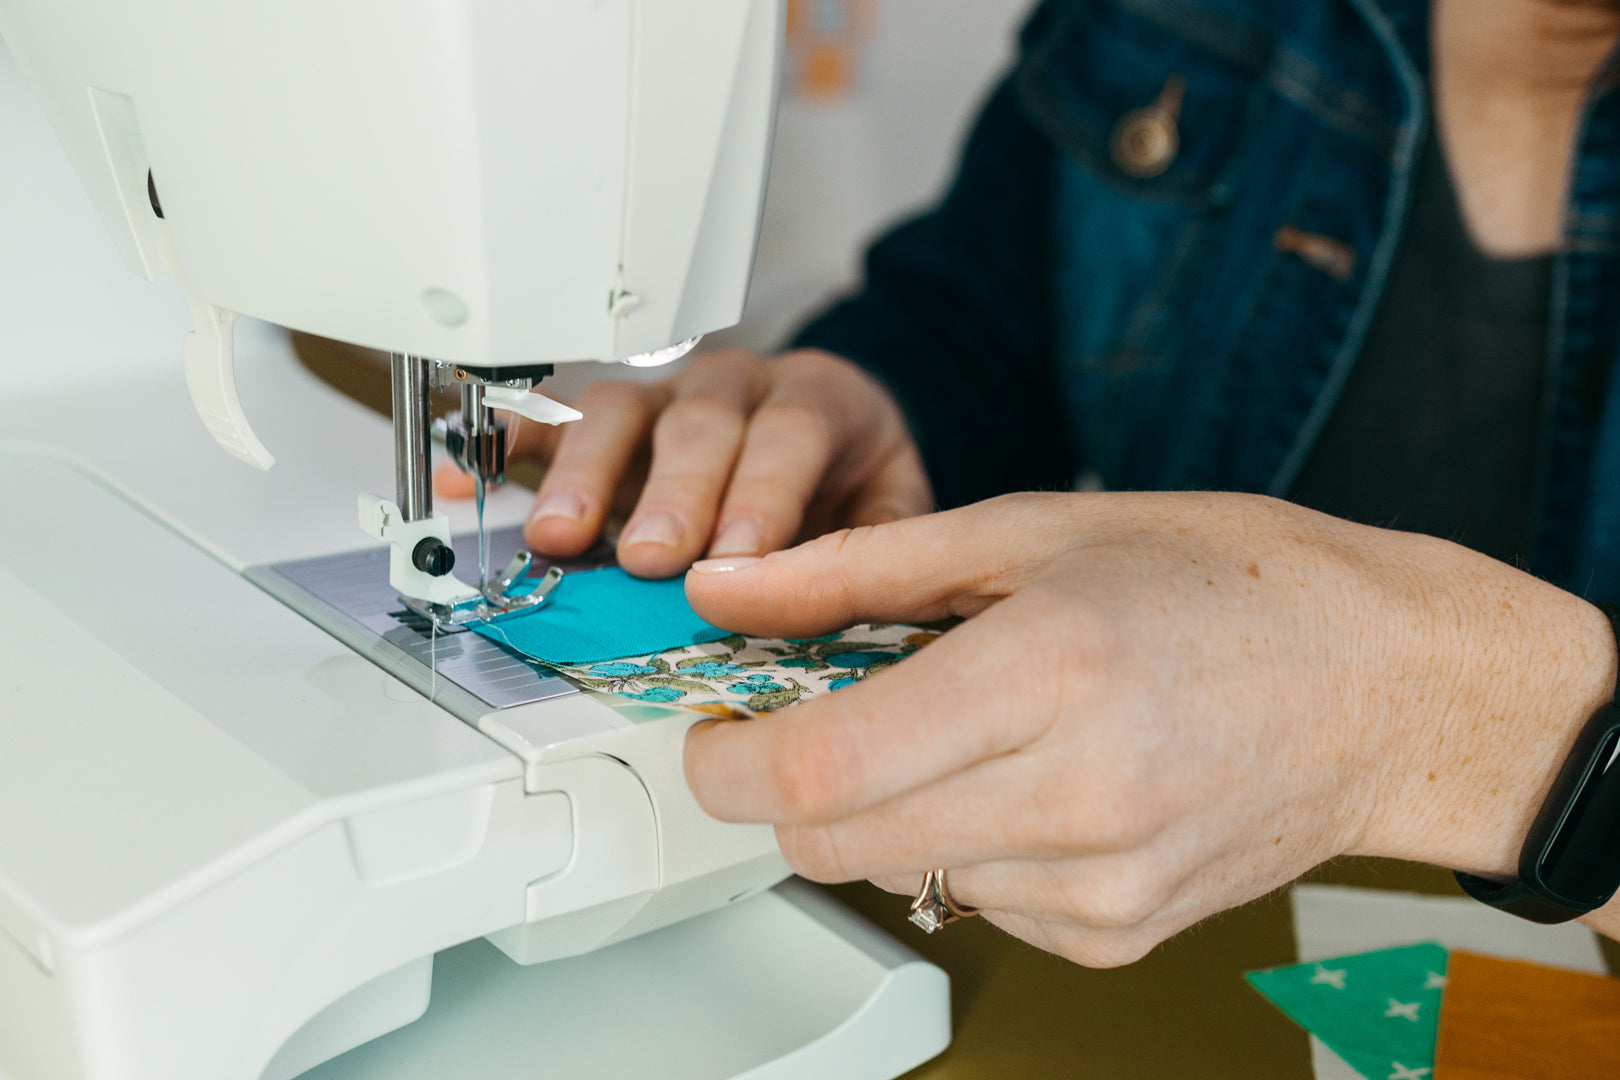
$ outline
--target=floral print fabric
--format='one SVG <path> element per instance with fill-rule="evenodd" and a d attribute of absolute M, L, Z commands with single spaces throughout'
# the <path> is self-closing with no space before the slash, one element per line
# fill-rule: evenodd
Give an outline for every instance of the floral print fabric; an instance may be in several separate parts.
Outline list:
<path fill-rule="evenodd" d="M 810 639 L 761 639 L 734 635 L 715 642 L 680 647 L 645 656 L 592 664 L 554 665 L 557 671 L 587 689 L 617 694 L 638 701 L 691 708 L 721 716 L 744 717 L 769 712 L 848 686 L 888 668 L 939 637 L 942 629 L 894 624 L 865 624 L 843 632 Z"/>

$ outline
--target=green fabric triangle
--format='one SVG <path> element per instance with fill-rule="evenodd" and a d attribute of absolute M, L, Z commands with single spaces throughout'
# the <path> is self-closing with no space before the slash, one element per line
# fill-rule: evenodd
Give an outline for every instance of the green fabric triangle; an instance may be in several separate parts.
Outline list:
<path fill-rule="evenodd" d="M 1302 1027 L 1325 1043 L 1367 1080 L 1427 1080 L 1432 1076 L 1442 995 L 1448 966 L 1448 951 L 1438 944 L 1427 943 L 1248 973 L 1246 977 L 1251 985 Z"/>

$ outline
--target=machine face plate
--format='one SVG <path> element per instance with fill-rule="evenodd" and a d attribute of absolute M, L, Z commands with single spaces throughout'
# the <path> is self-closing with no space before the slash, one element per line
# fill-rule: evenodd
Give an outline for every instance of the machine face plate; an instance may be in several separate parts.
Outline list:
<path fill-rule="evenodd" d="M 426 621 L 406 608 L 388 582 L 388 548 L 380 547 L 248 569 L 246 577 L 392 674 L 472 724 L 488 712 L 579 693 L 578 688 L 537 663 L 506 650 L 478 634 L 463 631 L 430 633 Z M 521 526 L 490 532 L 490 564 L 498 569 L 522 547 Z M 472 534 L 454 537 L 457 575 L 468 581 L 477 577 L 477 538 Z M 612 565 L 611 554 L 557 562 L 566 573 Z M 529 576 L 542 577 L 553 564 L 536 558 Z"/>

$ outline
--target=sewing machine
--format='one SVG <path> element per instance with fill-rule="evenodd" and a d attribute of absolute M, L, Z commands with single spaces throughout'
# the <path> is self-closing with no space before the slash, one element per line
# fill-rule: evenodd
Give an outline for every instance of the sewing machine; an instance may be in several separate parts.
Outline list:
<path fill-rule="evenodd" d="M 516 604 L 508 587 L 527 493 L 493 489 L 473 507 L 430 505 L 427 394 L 453 386 L 463 409 L 442 433 L 461 461 L 488 482 L 501 470 L 501 409 L 562 423 L 569 410 L 526 391 L 558 361 L 661 362 L 739 315 L 764 185 L 781 17 L 780 0 L 564 0 L 527 4 L 338 2 L 216 6 L 188 0 L 0 0 L 0 32 L 18 61 L 0 63 L 7 183 L 37 194 L 0 205 L 0 271 L 13 303 L 1 328 L 0 545 L 0 1080 L 412 1080 L 430 1077 L 888 1078 L 928 1059 L 949 1041 L 945 975 L 787 875 L 769 829 L 710 820 L 686 789 L 679 755 L 694 713 L 586 693 L 457 626 Z M 311 377 L 273 322 L 392 353 L 393 427 Z M 91 206 L 129 268 L 177 284 L 185 306 L 153 319 L 100 265 L 113 257 L 87 243 Z M 75 252 L 70 299 L 37 290 L 31 260 Z M 21 104 L 21 71 L 90 199 L 55 200 L 72 183 L 33 103 Z M 82 312 L 68 333 L 28 327 L 63 311 Z"/>

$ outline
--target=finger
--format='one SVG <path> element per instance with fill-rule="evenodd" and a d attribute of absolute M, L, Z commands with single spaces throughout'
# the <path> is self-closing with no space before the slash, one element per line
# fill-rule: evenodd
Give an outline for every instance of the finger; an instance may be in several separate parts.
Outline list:
<path fill-rule="evenodd" d="M 748 435 L 725 498 L 711 552 L 715 556 L 759 555 L 789 545 L 800 532 L 806 510 L 818 492 L 843 502 L 850 491 L 868 480 L 859 470 L 875 468 L 883 459 L 884 443 L 893 443 L 896 451 L 906 440 L 902 422 L 884 409 L 888 398 L 863 386 L 869 380 L 843 361 L 815 355 L 791 354 L 771 364 L 772 388 L 750 421 Z"/>
<path fill-rule="evenodd" d="M 564 426 L 525 528 L 525 539 L 537 553 L 555 556 L 576 555 L 588 549 L 597 539 L 621 478 L 647 434 L 653 418 L 668 392 L 660 383 L 644 386 L 605 380 L 588 386 L 579 399 L 583 418 Z M 528 424 L 521 429 L 525 439 L 543 425 Z"/>
<path fill-rule="evenodd" d="M 833 822 L 1037 739 L 1056 719 L 1059 693 L 1053 649 L 1021 661 L 1019 597 L 953 630 L 898 665 L 846 689 L 755 720 L 698 725 L 688 737 L 685 752 L 686 777 L 703 809 L 722 820 L 804 825 Z M 1009 709 L 1002 672 L 1020 670 L 1020 706 Z"/>
<path fill-rule="evenodd" d="M 472 498 L 475 493 L 475 483 L 472 476 L 464 472 L 451 461 L 444 461 L 435 472 L 433 482 L 434 494 L 447 499 L 461 499 Z"/>
<path fill-rule="evenodd" d="M 931 868 L 1016 860 L 1041 861 L 1114 857 L 1159 844 L 1177 815 L 1143 796 L 1136 782 L 1117 775 L 1106 746 L 1081 744 L 1062 748 L 1036 740 L 1016 752 L 993 757 L 940 780 L 826 825 L 779 826 L 778 839 L 784 856 L 797 873 L 816 881 L 839 882 L 926 871 Z M 1062 791 L 1056 791 L 1042 776 L 1062 776 Z"/>
<path fill-rule="evenodd" d="M 815 494 L 835 456 L 835 441 L 843 436 L 837 423 L 815 406 L 802 399 L 774 395 L 766 400 L 750 420 L 746 439 L 726 494 L 709 554 L 713 556 L 757 556 L 789 545 L 799 532 L 805 509 Z"/>
<path fill-rule="evenodd" d="M 1184 888 L 1200 866 L 1199 852 L 1181 838 L 1167 838 L 1129 853 L 1050 860 L 1000 860 L 949 867 L 946 880 L 949 894 L 959 906 L 990 909 L 1106 930 L 1127 930 L 1154 920 L 1180 901 Z M 905 875 L 877 875 L 874 880 L 917 878 L 915 872 Z"/>
<path fill-rule="evenodd" d="M 995 899 L 974 896 L 960 880 L 966 876 L 961 870 L 950 870 L 945 881 L 952 901 L 964 909 L 979 908 L 978 921 L 986 922 L 1030 944 L 1082 966 L 1094 968 L 1124 967 L 1141 959 L 1161 943 L 1200 921 L 1210 912 L 1188 901 L 1190 885 L 1182 888 L 1168 904 L 1143 921 L 1124 926 L 1091 925 L 1060 915 L 1031 914 L 1016 907 L 998 907 Z M 873 885 L 897 895 L 916 897 L 922 888 L 923 874 L 874 880 Z"/>
<path fill-rule="evenodd" d="M 853 527 L 880 525 L 930 513 L 935 508 L 933 492 L 921 456 L 908 439 L 894 457 L 866 484 L 856 491 L 845 513 L 846 523 Z"/>
<path fill-rule="evenodd" d="M 869 478 L 848 489 L 838 491 L 825 484 L 806 509 L 798 540 L 805 542 L 839 529 L 878 525 L 935 511 L 931 487 L 920 456 L 909 440 L 901 440 L 888 460 L 882 462 Z"/>
<path fill-rule="evenodd" d="M 1212 846 L 1203 831 L 1207 824 L 1190 820 L 1139 851 L 1124 855 L 1038 863 L 1014 861 L 948 868 L 946 890 L 959 906 L 984 908 L 987 918 L 1025 940 L 1089 967 L 1110 967 L 1132 962 L 1152 947 L 1208 917 L 1283 888 L 1316 863 L 1307 853 L 1278 859 L 1274 843 L 1261 838 L 1231 837 L 1227 843 Z M 881 876 L 873 882 L 887 890 L 917 895 L 923 874 Z M 1038 925 L 1044 941 L 1028 935 Z"/>
<path fill-rule="evenodd" d="M 619 539 L 619 563 L 629 572 L 645 577 L 667 577 L 685 570 L 707 545 L 715 524 L 716 514 L 743 440 L 746 422 L 764 386 L 763 366 L 752 354 L 728 353 L 707 356 L 681 374 L 672 399 L 655 422 L 652 439 L 652 462 L 641 497 Z"/>
<path fill-rule="evenodd" d="M 709 560 L 695 565 L 686 582 L 688 598 L 699 615 L 719 627 L 765 637 L 810 637 L 863 622 L 932 621 L 948 616 L 974 614 L 1034 576 L 1073 539 L 1080 526 L 1051 511 L 1064 496 L 1021 495 L 1000 498 L 949 512 L 834 533 L 757 561 Z"/>
<path fill-rule="evenodd" d="M 527 461 L 550 462 L 564 436 L 577 421 L 571 423 L 551 424 L 528 420 L 516 414 L 498 411 L 497 415 L 504 419 L 507 425 L 507 456 L 510 461 Z"/>
<path fill-rule="evenodd" d="M 1196 917 L 1183 921 L 1167 917 L 1125 930 L 1096 929 L 1055 920 L 1037 919 L 1015 913 L 991 909 L 984 912 L 983 919 L 1014 937 L 1083 967 L 1098 969 L 1121 968 L 1140 961 L 1162 943 L 1198 921 Z"/>
<path fill-rule="evenodd" d="M 989 904 L 1009 903 L 1016 906 L 1010 911 L 992 906 L 985 911 L 986 918 L 1019 938 L 1087 967 L 1119 967 L 1139 960 L 1159 944 L 1211 916 L 1281 888 L 1309 867 L 1258 865 L 1253 852 L 1238 845 L 1215 859 L 1198 858 L 1190 864 L 1184 862 L 1176 885 L 1168 886 L 1174 874 L 1157 881 L 1146 878 L 1145 894 L 1130 876 L 1099 885 L 1077 880 L 1068 889 L 1074 898 L 1070 910 L 1053 915 L 1030 915 L 1016 909 L 1033 905 L 1013 899 L 1013 894 L 1025 884 L 1012 879 L 1005 868 L 986 868 L 986 879 L 977 882 L 953 869 L 946 878 L 953 899 L 979 892 Z M 1184 848 L 1193 843 L 1190 833 L 1181 843 Z"/>

